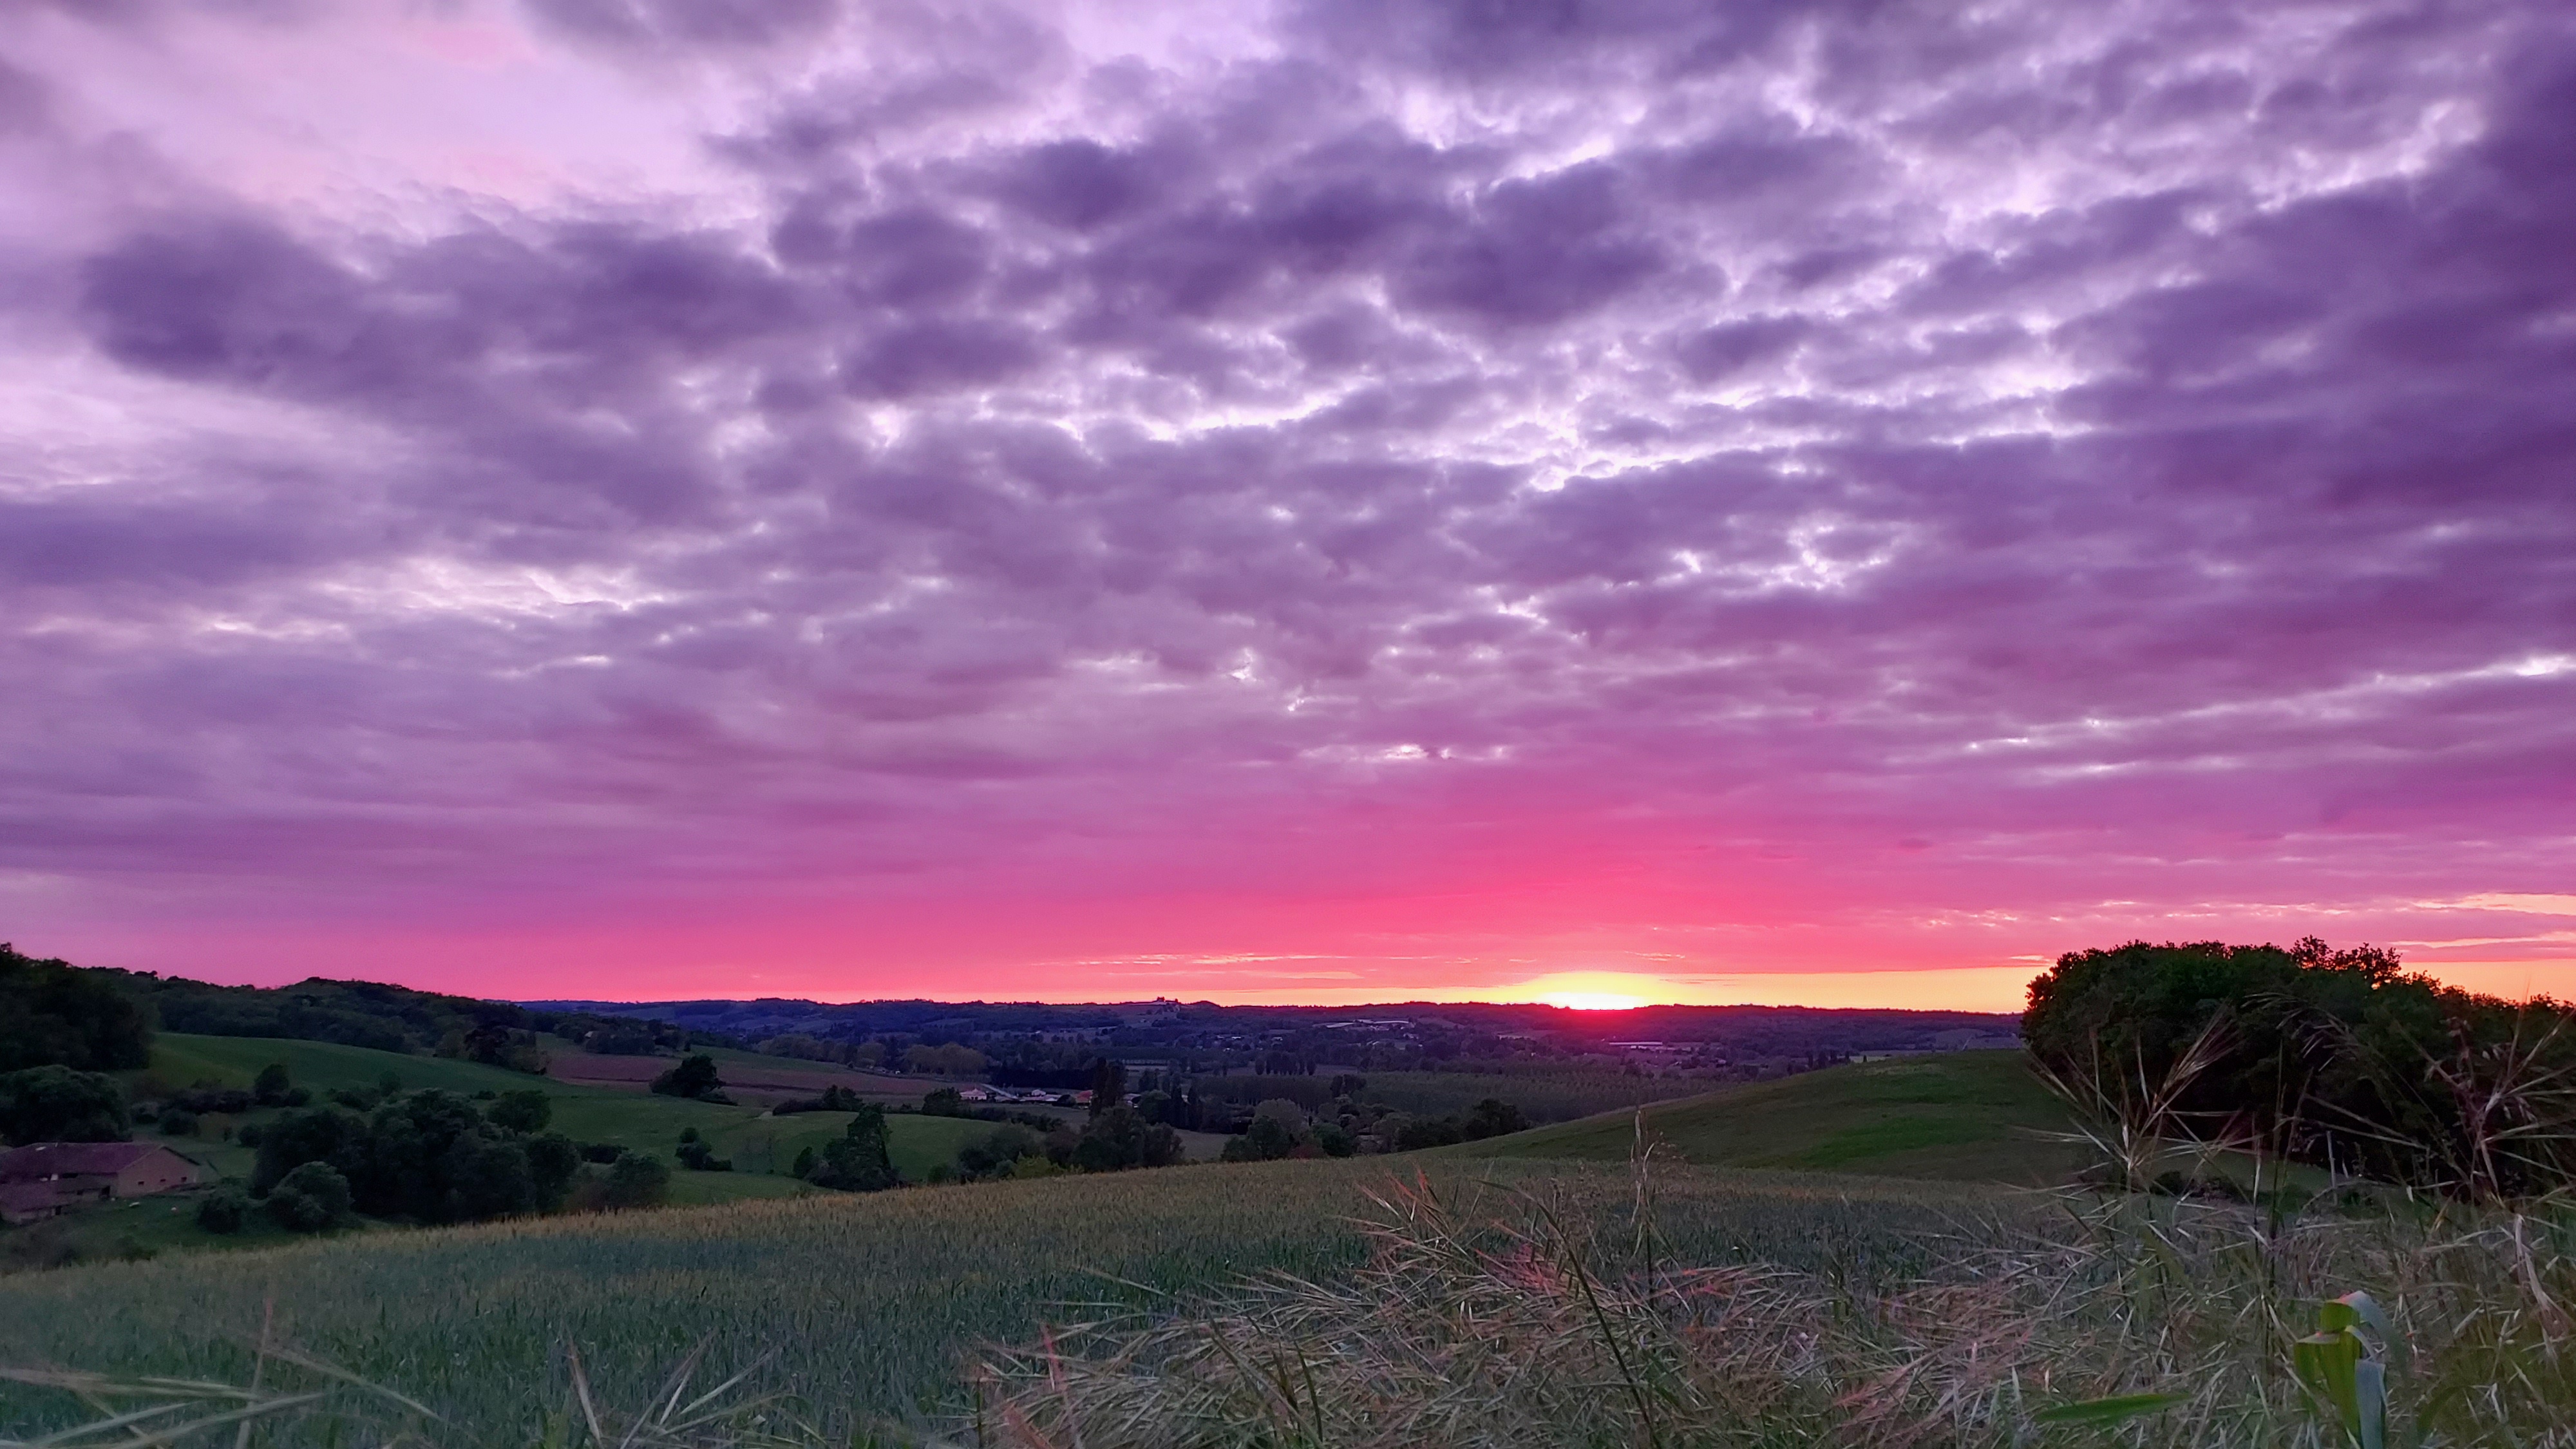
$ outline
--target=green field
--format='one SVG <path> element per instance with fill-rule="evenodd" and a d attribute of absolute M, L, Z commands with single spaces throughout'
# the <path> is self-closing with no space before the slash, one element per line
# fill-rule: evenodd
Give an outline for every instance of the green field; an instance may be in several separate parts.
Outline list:
<path fill-rule="evenodd" d="M 2059 1181 L 2087 1160 L 2076 1149 L 2041 1135 L 2070 1130 L 2067 1111 L 2030 1072 L 2019 1052 L 1985 1051 L 1929 1055 L 1829 1068 L 1647 1107 L 1642 1116 L 1649 1135 L 1692 1165 L 1864 1173 L 1896 1177 L 2035 1184 Z M 1440 1151 L 1487 1158 L 1625 1160 L 1635 1149 L 1638 1113 L 1621 1111 Z"/>
<path fill-rule="evenodd" d="M 794 1387 L 838 1436 L 866 1415 L 914 1413 L 953 1403 L 961 1354 L 984 1340 L 1025 1338 L 1070 1303 L 1215 1287 L 1269 1267 L 1329 1275 L 1356 1260 L 1363 1189 L 1415 1170 L 1410 1158 L 1209 1166 L 431 1230 L 374 1233 L 267 1250 L 90 1266 L 0 1279 L 0 1361 L 222 1375 L 247 1372 L 240 1340 L 272 1293 L 296 1344 L 422 1398 L 458 1421 L 442 1441 L 514 1442 L 560 1390 L 564 1347 L 575 1343 L 610 1398 L 633 1404 L 702 1337 L 721 1372 L 773 1353 L 763 1381 Z M 1934 1239 L 2028 1210 L 2015 1196 L 1975 1187 L 1677 1170 L 1664 1185 L 1662 1219 L 1678 1245 L 1708 1261 L 1865 1264 L 1893 1276 L 1919 1270 Z M 1625 1169 L 1452 1162 L 1430 1167 L 1454 1191 L 1483 1179 L 1536 1185 L 1615 1236 L 1634 1201 Z"/>
<path fill-rule="evenodd" d="M 434 1088 L 462 1093 L 540 1089 L 553 1106 L 553 1128 L 581 1142 L 608 1143 L 652 1153 L 677 1166 L 672 1151 L 683 1128 L 694 1127 L 737 1167 L 734 1173 L 674 1172 L 673 1198 L 689 1204 L 802 1192 L 803 1186 L 784 1176 L 799 1149 L 839 1135 L 851 1118 L 846 1112 L 770 1117 L 758 1106 L 709 1104 L 613 1087 L 567 1083 L 468 1062 L 298 1040 L 214 1037 L 164 1033 L 155 1044 L 147 1075 L 175 1088 L 206 1082 L 246 1088 L 261 1068 L 273 1062 L 286 1064 L 295 1083 L 321 1094 L 331 1089 L 372 1087 L 389 1073 L 407 1089 Z M 896 1113 L 889 1117 L 890 1152 L 898 1169 L 915 1180 L 953 1158 L 962 1144 L 992 1130 L 988 1124 Z M 201 1141 L 174 1143 L 229 1173 L 247 1173 L 250 1153 L 221 1142 L 224 1117 L 205 1118 Z"/>

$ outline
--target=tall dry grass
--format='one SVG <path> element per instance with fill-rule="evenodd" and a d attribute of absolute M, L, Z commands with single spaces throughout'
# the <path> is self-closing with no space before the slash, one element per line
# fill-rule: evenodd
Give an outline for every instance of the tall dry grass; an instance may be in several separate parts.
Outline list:
<path fill-rule="evenodd" d="M 2576 1352 L 2566 1309 L 2576 1291 L 2576 1221 L 2557 1204 L 2517 1211 L 2382 1202 L 2365 1211 L 2309 1211 L 2127 1194 L 2070 1200 L 2057 1228 L 2007 1248 L 1963 1252 L 1925 1279 L 1881 1285 L 1773 1265 L 1698 1266 L 1669 1260 L 1651 1239 L 1607 1243 L 1533 1191 L 1509 1214 L 1470 1221 L 1440 1192 L 1417 1182 L 1381 1194 L 1368 1266 L 1332 1282 L 1275 1276 L 1155 1317 L 1067 1324 L 1038 1345 L 989 1356 L 964 1442 L 1027 1449 L 1613 1445 L 1665 1449 L 1744 1445 L 1995 1446 L 2086 1442 L 2211 1446 L 2326 1445 L 2365 1441 L 2292 1365 L 2321 1303 L 2364 1288 L 2387 1306 L 2394 1340 L 2362 1339 L 2389 1382 L 2386 1444 L 2576 1446 Z"/>

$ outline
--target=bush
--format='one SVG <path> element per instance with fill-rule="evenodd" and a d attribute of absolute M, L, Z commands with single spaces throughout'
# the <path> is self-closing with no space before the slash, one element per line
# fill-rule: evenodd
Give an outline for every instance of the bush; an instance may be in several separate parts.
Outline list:
<path fill-rule="evenodd" d="M 195 1137 L 198 1131 L 198 1117 L 186 1110 L 173 1108 L 161 1113 L 158 1130 L 165 1136 L 178 1137 Z"/>
<path fill-rule="evenodd" d="M 578 1148 L 581 1159 L 586 1162 L 604 1164 L 615 1162 L 626 1150 L 615 1143 L 583 1143 Z"/>
<path fill-rule="evenodd" d="M 295 1232 L 316 1232 L 338 1225 L 350 1216 L 352 1197 L 349 1181 L 337 1170 L 322 1162 L 308 1162 L 293 1169 L 273 1186 L 264 1205 L 270 1217 L 282 1227 Z"/>
<path fill-rule="evenodd" d="M 273 1106 L 285 1105 L 287 1096 L 293 1086 L 288 1068 L 283 1063 L 271 1063 L 261 1069 L 255 1078 L 252 1090 L 253 1099 L 260 1105 Z"/>
<path fill-rule="evenodd" d="M 195 1213 L 195 1221 L 202 1230 L 227 1236 L 239 1232 L 245 1224 L 251 1203 L 238 1186 L 226 1182 L 199 1200 Z"/>
<path fill-rule="evenodd" d="M 920 1109 L 924 1115 L 954 1117 L 965 1116 L 965 1103 L 958 1089 L 951 1087 L 941 1087 L 931 1091 L 924 1096 Z"/>
<path fill-rule="evenodd" d="M 612 1164 L 606 1176 L 603 1205 L 613 1209 L 634 1209 L 659 1206 L 666 1197 L 670 1176 L 669 1168 L 657 1158 L 645 1154 L 625 1153 Z"/>
<path fill-rule="evenodd" d="M 699 1100 L 723 1100 L 719 1072 L 711 1056 L 704 1053 L 694 1053 L 684 1058 L 680 1063 L 656 1076 L 649 1086 L 652 1093 Z"/>
<path fill-rule="evenodd" d="M 704 1172 L 727 1172 L 732 1170 L 731 1160 L 716 1158 L 710 1145 L 691 1136 L 681 1141 L 674 1153 L 685 1169 Z"/>

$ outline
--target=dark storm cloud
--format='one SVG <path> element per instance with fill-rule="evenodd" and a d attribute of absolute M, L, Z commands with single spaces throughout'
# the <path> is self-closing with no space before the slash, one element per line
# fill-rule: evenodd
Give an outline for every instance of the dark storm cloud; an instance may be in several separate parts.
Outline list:
<path fill-rule="evenodd" d="M 1303 6 L 1270 53 L 1193 68 L 1098 62 L 1027 17 L 967 11 L 916 49 L 845 52 L 708 150 L 739 170 L 756 215 L 686 224 L 648 207 L 517 213 L 416 232 L 324 227 L 252 204 L 152 217 L 77 262 L 80 337 L 106 367 L 342 434 L 331 454 L 130 458 L 115 477 L 0 497 L 0 585 L 48 621 L 7 646 L 0 667 L 50 680 L 42 764 L 9 777 L 8 839 L 45 842 L 110 777 L 195 823 L 155 847 L 111 821 L 78 837 L 98 870 L 412 848 L 422 868 L 474 873 L 555 855 L 638 879 L 708 867 L 808 875 L 1067 850 L 1083 872 L 1258 877 L 1367 800 L 1437 841 L 1472 793 L 1830 846 L 1961 822 L 2006 854 L 2032 835 L 2133 812 L 2146 856 L 2186 854 L 2205 833 L 2360 828 L 2479 798 L 2463 837 L 2528 839 L 2576 682 L 2576 420 L 2576 185 L 2561 162 L 2576 46 L 2539 6 L 2340 12 L 2310 40 L 2228 11 L 2149 13 L 2115 36 L 2076 10 L 1567 4 Z M 545 0 L 547 33 L 634 49 L 817 43 L 845 19 L 832 9 Z M 1237 859 L 1187 844 L 1213 819 L 1265 824 Z"/>

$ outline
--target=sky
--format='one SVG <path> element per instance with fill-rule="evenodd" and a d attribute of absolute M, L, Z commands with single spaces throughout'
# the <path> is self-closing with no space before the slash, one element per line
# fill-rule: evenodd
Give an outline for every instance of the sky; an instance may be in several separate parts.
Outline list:
<path fill-rule="evenodd" d="M 2464 986 L 2576 994 L 2576 12 L 2555 0 L 2113 1 L 1296 0 L 1222 5 L 763 0 L 0 0 L 0 936 L 33 953 L 236 982 L 346 975 L 498 997 L 1689 1001 L 2009 1009 L 2059 952 L 2140 939 L 2373 942 Z"/>

